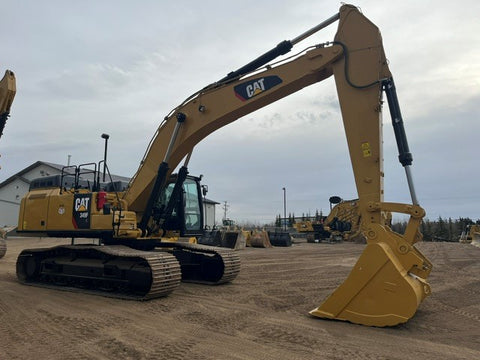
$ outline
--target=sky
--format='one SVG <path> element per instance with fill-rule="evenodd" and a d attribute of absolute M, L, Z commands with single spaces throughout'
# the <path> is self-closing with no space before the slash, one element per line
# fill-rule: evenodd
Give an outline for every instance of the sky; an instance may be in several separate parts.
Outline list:
<path fill-rule="evenodd" d="M 341 2 L 324 0 L 210 1 L 31 1 L 2 1 L 9 12 L 0 21 L 3 51 L 0 60 L 0 71 L 10 69 L 16 73 L 17 92 L 0 145 L 0 182 L 38 160 L 66 165 L 69 154 L 72 164 L 97 162 L 103 158 L 103 133 L 109 134 L 109 169 L 117 175 L 133 176 L 148 144 L 164 116 L 191 94 L 247 63 L 285 40 L 290 40 L 338 12 Z M 413 160 L 412 170 L 417 196 L 429 219 L 467 217 L 480 219 L 479 158 L 480 104 L 480 2 L 473 0 L 459 1 L 365 1 L 355 2 L 366 16 L 380 28 L 390 68 L 394 77 Z M 357 198 L 333 77 L 246 116 L 216 131 L 195 147 L 189 168 L 191 174 L 203 174 L 203 183 L 210 187 L 207 197 L 218 202 L 217 221 L 223 216 L 222 204 L 227 204 L 227 217 L 241 223 L 262 224 L 272 222 L 278 214 L 283 214 L 285 187 L 287 212 L 300 216 L 318 210 L 328 214 L 330 196 L 335 195 L 348 199 Z M 399 163 L 389 115 L 384 112 L 385 201 L 411 203 L 403 167 Z M 294 47 L 293 53 L 309 45 L 333 40 L 336 28 L 334 24 Z"/>

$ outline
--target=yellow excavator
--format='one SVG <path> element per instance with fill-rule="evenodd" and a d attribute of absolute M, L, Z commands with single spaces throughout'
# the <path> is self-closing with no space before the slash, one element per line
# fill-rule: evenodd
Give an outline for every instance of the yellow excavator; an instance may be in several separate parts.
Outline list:
<path fill-rule="evenodd" d="M 6 70 L 4 76 L 0 82 L 0 138 L 3 134 L 3 131 L 7 120 L 10 114 L 10 109 L 14 99 L 16 92 L 16 81 L 14 73 L 10 70 Z M 5 255 L 7 249 L 6 240 L 6 231 L 0 229 L 0 259 Z"/>
<path fill-rule="evenodd" d="M 294 226 L 299 233 L 306 234 L 307 243 L 319 242 L 326 241 L 330 243 L 345 241 L 360 243 L 365 243 L 365 237 L 362 232 L 361 223 L 361 215 L 358 209 L 358 199 L 348 200 L 344 200 L 338 196 L 333 196 L 329 198 L 330 204 L 330 213 L 326 216 L 321 216 L 314 220 L 297 221 Z M 391 227 L 391 213 L 387 212 L 382 214 L 384 217 L 384 223 Z"/>
<path fill-rule="evenodd" d="M 333 196 L 329 198 L 331 206 L 335 204 L 327 217 L 324 221 L 324 227 L 329 232 L 331 237 L 341 239 L 342 241 L 346 241 L 360 243 L 365 243 L 365 237 L 362 232 L 361 221 L 361 215 L 358 208 L 358 199 L 348 200 L 344 200 L 337 196 Z M 383 223 L 391 227 L 392 216 L 390 212 L 382 212 L 383 219 Z"/>
<path fill-rule="evenodd" d="M 330 212 L 324 222 L 324 226 L 329 232 L 332 239 L 338 239 L 342 241 L 362 242 L 363 235 L 361 233 L 361 218 L 359 212 L 358 213 L 357 199 L 351 200 L 344 200 L 337 196 L 333 196 L 329 199 L 331 208 Z M 331 204 L 335 204 L 333 208 Z"/>
<path fill-rule="evenodd" d="M 222 249 L 167 239 L 195 236 L 202 232 L 202 212 L 199 179 L 188 175 L 187 166 L 194 146 L 211 133 L 243 116 L 311 85 L 334 76 L 358 193 L 358 210 L 361 215 L 361 228 L 367 239 L 366 247 L 347 279 L 316 309 L 310 312 L 313 316 L 375 326 L 390 326 L 405 322 L 414 315 L 419 305 L 430 292 L 430 287 L 426 280 L 433 266 L 413 245 L 422 238 L 418 228 L 425 213 L 418 203 L 411 175 L 412 156 L 409 150 L 394 83 L 385 54 L 379 29 L 352 5 L 343 5 L 338 13 L 292 40 L 286 40 L 251 62 L 190 96 L 167 115 L 155 134 L 135 175 L 124 190 L 115 191 L 115 184 L 100 182 L 99 169 L 103 162 L 91 164 L 91 173 L 98 178 L 90 183 L 84 181 L 85 166 L 74 167 L 49 184 L 35 184 L 22 200 L 19 216 L 18 232 L 65 237 L 98 237 L 102 245 L 64 245 L 51 248 L 23 250 L 17 259 L 17 276 L 22 283 L 41 286 L 75 288 L 111 296 L 147 299 L 168 294 L 177 286 L 180 280 L 219 283 L 234 279 L 239 270 L 239 259 L 231 249 Z M 401 163 L 405 169 L 413 204 L 383 202 L 382 109 L 384 92 L 388 101 Z M 276 58 L 289 52 L 293 46 L 312 34 L 337 21 L 338 27 L 334 41 L 313 46 L 281 61 L 271 62 Z M 403 235 L 393 232 L 381 216 L 386 210 L 410 215 L 407 229 Z M 171 174 L 184 159 L 177 175 Z M 103 160 L 104 174 L 109 171 Z"/>
<path fill-rule="evenodd" d="M 464 243 L 480 243 L 480 225 L 476 224 L 469 224 L 471 225 L 467 225 L 464 231 L 463 230 L 460 236 L 459 241 L 459 242 Z"/>

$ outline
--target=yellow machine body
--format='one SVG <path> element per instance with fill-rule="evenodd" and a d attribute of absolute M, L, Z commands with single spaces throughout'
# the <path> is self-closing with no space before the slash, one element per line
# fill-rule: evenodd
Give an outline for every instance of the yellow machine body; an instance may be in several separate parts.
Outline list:
<path fill-rule="evenodd" d="M 136 214 L 123 208 L 122 212 L 116 211 L 106 214 L 96 206 L 99 192 L 64 190 L 56 187 L 44 189 L 32 190 L 22 199 L 19 214 L 19 220 L 17 231 L 27 233 L 47 233 L 51 236 L 70 236 L 72 231 L 76 231 L 76 236 L 81 237 L 101 237 L 101 233 L 112 232 L 112 222 L 119 224 L 115 231 L 119 236 L 130 237 L 139 237 L 141 233 L 137 230 Z M 111 202 L 117 202 L 113 194 L 107 194 L 107 200 Z"/>

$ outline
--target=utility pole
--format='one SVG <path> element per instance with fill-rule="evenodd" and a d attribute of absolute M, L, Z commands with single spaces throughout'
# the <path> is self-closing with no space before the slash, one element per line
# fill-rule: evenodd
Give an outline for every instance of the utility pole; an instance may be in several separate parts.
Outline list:
<path fill-rule="evenodd" d="M 227 205 L 227 201 L 224 201 L 224 205 L 222 207 L 224 211 L 224 216 L 223 220 L 227 220 L 227 212 L 229 205 Z"/>

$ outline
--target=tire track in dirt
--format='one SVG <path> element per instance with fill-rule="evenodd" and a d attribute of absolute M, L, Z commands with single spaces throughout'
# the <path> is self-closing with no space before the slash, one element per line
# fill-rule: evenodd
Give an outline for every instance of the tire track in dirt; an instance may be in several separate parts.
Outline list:
<path fill-rule="evenodd" d="M 145 357 L 149 360 L 177 360 L 192 359 L 194 358 L 199 360 L 203 359 L 207 359 L 206 357 L 195 355 L 195 346 L 199 342 L 191 339 L 181 339 L 179 340 L 173 341 L 166 344 L 163 344 L 159 347 L 152 353 Z"/>
<path fill-rule="evenodd" d="M 141 359 L 145 358 L 143 351 L 139 350 L 137 346 L 131 345 L 126 341 L 120 340 L 116 337 L 108 337 L 106 338 L 97 340 L 93 345 L 96 347 L 96 356 L 102 355 L 104 356 L 99 358 L 112 359 Z"/>
<path fill-rule="evenodd" d="M 423 248 L 427 249 L 427 256 L 433 264 L 433 268 L 431 276 L 434 287 L 433 291 L 440 288 L 440 291 L 454 287 L 456 289 L 462 288 L 473 296 L 478 296 L 478 291 L 473 290 L 470 283 L 478 279 L 476 275 L 480 270 L 480 263 L 478 260 L 480 257 L 480 251 L 471 251 L 469 244 L 451 243 L 432 242 L 430 243 L 423 243 Z M 445 287 L 445 280 L 453 276 L 457 279 L 454 284 L 450 283 L 450 287 Z M 457 257 L 452 260 L 452 253 Z"/>
<path fill-rule="evenodd" d="M 135 302 L 22 286 L 15 282 L 14 275 L 15 257 L 10 251 L 0 263 L 0 285 L 2 289 L 0 300 L 0 359 L 24 359 L 27 355 L 40 359 L 185 359 L 194 360 L 217 359 L 266 360 L 315 359 L 380 359 L 397 360 L 416 357 L 428 359 L 469 359 L 480 358 L 480 345 L 477 332 L 480 315 L 474 302 L 465 298 L 474 298 L 480 288 L 480 277 L 474 262 L 478 253 L 468 254 L 468 249 L 448 244 L 421 243 L 421 251 L 437 263 L 432 275 L 434 293 L 422 303 L 416 316 L 404 325 L 392 328 L 368 328 L 343 322 L 322 320 L 310 317 L 308 311 L 319 305 L 348 275 L 349 265 L 361 252 L 361 247 L 347 244 L 329 245 L 304 244 L 290 248 L 262 249 L 247 249 L 239 253 L 242 261 L 242 271 L 232 283 L 219 286 L 206 286 L 195 284 L 182 284 L 170 297 L 144 302 Z M 43 247 L 57 244 L 45 238 L 42 244 L 25 240 L 21 245 L 13 243 L 9 250 L 18 253 L 22 247 Z M 445 291 L 436 291 L 436 286 Z"/>
<path fill-rule="evenodd" d="M 470 312 L 462 308 L 460 308 L 444 303 L 444 302 L 437 299 L 433 299 L 431 300 L 435 302 L 436 306 L 442 309 L 455 315 L 461 316 L 466 318 L 480 323 L 480 316 L 476 314 Z"/>
<path fill-rule="evenodd" d="M 34 310 L 29 314 L 15 309 L 13 311 L 15 315 L 11 317 L 1 319 L 0 331 L 2 334 L 2 343 L 5 341 L 10 346 L 6 347 L 2 347 L 2 353 L 9 355 L 4 358 L 22 358 L 22 357 L 33 353 L 39 358 L 47 358 L 52 357 L 61 358 L 86 359 L 88 357 L 75 347 L 66 334 L 60 330 L 51 327 L 44 323 L 44 318 L 39 316 Z M 48 345 L 44 342 L 48 338 Z M 24 354 L 20 357 L 17 354 Z M 20 312 L 23 316 L 18 316 Z"/>
<path fill-rule="evenodd" d="M 288 323 L 278 321 L 274 322 L 263 322 L 256 332 L 256 336 L 252 338 L 252 341 L 264 344 L 269 344 L 274 347 L 283 348 L 287 351 L 291 349 L 292 343 L 296 350 L 304 353 L 307 358 L 317 358 L 320 354 L 323 359 L 356 359 L 360 360 L 375 359 L 387 359 L 382 356 L 377 356 L 373 353 L 369 351 L 365 351 L 354 346 L 347 346 L 328 334 L 324 329 L 313 327 L 304 327 L 304 331 L 299 332 L 297 326 L 293 327 Z"/>

